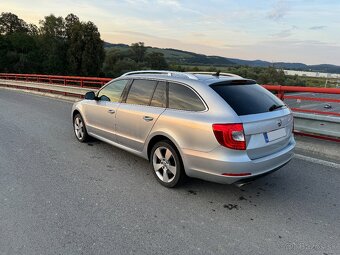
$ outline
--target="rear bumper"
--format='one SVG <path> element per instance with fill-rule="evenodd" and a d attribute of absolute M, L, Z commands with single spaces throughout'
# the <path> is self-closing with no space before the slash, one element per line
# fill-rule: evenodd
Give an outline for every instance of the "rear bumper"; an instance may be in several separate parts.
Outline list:
<path fill-rule="evenodd" d="M 286 147 L 279 151 L 270 155 L 257 159 L 251 160 L 245 152 L 241 151 L 230 150 L 221 146 L 208 153 L 189 150 L 183 150 L 183 160 L 187 175 L 191 177 L 197 178 L 218 183 L 227 184 L 247 182 L 256 179 L 279 169 L 290 161 L 294 154 L 295 141 L 293 136 Z M 223 173 L 231 173 L 235 174 L 244 173 L 250 173 L 251 175 L 242 177 L 238 176 L 224 176 Z"/>

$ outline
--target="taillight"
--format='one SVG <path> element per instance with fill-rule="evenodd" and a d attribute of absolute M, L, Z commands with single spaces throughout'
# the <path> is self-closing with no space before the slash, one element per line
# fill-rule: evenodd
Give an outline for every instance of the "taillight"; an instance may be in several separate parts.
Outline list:
<path fill-rule="evenodd" d="M 246 144 L 243 126 L 242 124 L 214 124 L 212 125 L 213 131 L 217 140 L 221 145 L 232 149 L 239 150 L 245 150 L 246 148 Z"/>

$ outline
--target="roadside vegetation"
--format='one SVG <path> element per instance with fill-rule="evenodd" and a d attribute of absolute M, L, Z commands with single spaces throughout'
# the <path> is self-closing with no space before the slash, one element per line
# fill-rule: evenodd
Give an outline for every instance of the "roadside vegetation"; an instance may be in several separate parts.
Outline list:
<path fill-rule="evenodd" d="M 0 72 L 15 73 L 30 73 L 64 75 L 116 77 L 128 71 L 148 69 L 165 69 L 181 71 L 209 71 L 214 72 L 219 71 L 237 74 L 255 80 L 260 84 L 274 84 L 304 86 L 324 86 L 326 79 L 318 78 L 311 78 L 285 75 L 283 71 L 272 66 L 266 67 L 255 67 L 227 64 L 223 65 L 213 64 L 199 65 L 191 62 L 196 61 L 220 61 L 218 57 L 209 57 L 197 54 L 192 58 L 185 51 L 171 50 L 163 51 L 157 48 L 146 47 L 143 42 L 138 42 L 131 45 L 117 45 L 113 47 L 102 40 L 96 25 L 90 21 L 81 21 L 75 14 L 69 14 L 65 18 L 52 15 L 47 16 L 39 22 L 39 26 L 27 23 L 14 14 L 2 12 L 0 16 Z M 180 61 L 177 60 L 180 53 Z"/>

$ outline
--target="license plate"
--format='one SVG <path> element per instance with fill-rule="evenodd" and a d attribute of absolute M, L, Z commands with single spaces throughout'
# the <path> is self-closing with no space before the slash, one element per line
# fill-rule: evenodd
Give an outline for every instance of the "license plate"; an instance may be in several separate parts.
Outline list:
<path fill-rule="evenodd" d="M 285 136 L 286 136 L 286 128 L 283 128 L 269 132 L 264 133 L 263 132 L 266 143 L 276 140 Z"/>

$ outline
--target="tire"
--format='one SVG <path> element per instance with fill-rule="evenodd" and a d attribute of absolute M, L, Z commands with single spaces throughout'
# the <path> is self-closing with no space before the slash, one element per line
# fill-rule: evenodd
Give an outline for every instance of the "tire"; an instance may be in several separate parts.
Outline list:
<path fill-rule="evenodd" d="M 79 113 L 75 115 L 73 119 L 73 125 L 74 133 L 78 141 L 83 143 L 88 141 L 89 140 L 89 136 L 87 132 L 85 124 L 81 115 Z"/>
<path fill-rule="evenodd" d="M 150 161 L 154 176 L 160 184 L 166 187 L 171 188 L 181 185 L 185 181 L 186 177 L 182 161 L 178 152 L 175 146 L 171 142 L 167 141 L 162 141 L 155 144 L 151 152 L 150 157 Z"/>

